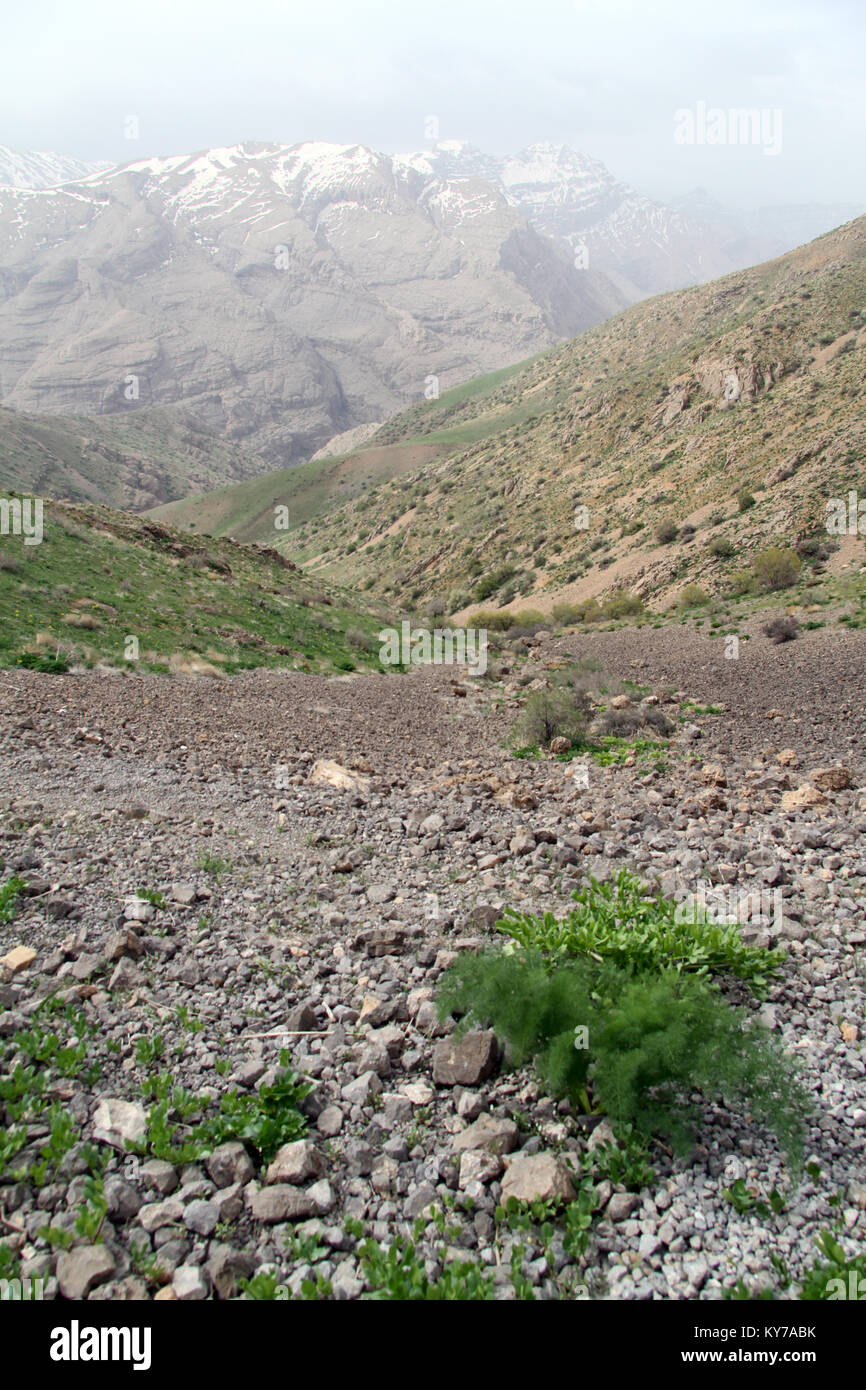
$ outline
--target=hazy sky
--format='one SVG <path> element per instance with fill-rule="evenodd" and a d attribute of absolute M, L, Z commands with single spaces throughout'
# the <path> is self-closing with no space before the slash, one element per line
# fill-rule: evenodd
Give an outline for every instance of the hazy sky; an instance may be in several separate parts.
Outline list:
<path fill-rule="evenodd" d="M 249 140 L 361 142 L 390 151 L 425 147 L 428 116 L 438 118 L 440 139 L 463 138 L 493 153 L 509 153 L 537 139 L 568 143 L 604 161 L 614 173 L 653 197 L 667 198 L 702 185 L 727 205 L 815 201 L 864 203 L 866 185 L 866 3 L 862 0 L 593 0 L 251 0 L 26 0 L 4 16 L 0 79 L 0 144 L 116 162 Z M 781 152 L 767 155 L 760 144 L 685 144 L 674 141 L 675 111 L 755 107 L 781 113 Z M 124 138 L 124 121 L 137 117 L 139 139 Z"/>

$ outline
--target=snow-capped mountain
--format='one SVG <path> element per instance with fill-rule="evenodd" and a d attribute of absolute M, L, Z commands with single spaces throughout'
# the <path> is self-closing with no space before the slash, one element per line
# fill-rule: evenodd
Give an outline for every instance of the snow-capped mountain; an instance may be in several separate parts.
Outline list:
<path fill-rule="evenodd" d="M 538 232 L 495 183 L 476 177 L 420 177 L 400 160 L 364 147 L 313 143 L 294 146 L 247 144 L 190 155 L 146 159 L 54 189 L 0 191 L 0 402 L 20 409 L 85 414 L 180 404 L 214 432 L 242 440 L 276 466 L 307 458 L 336 434 L 388 416 L 426 393 L 524 358 L 588 327 L 624 306 L 625 298 L 602 272 L 579 270 L 564 250 Z"/>
<path fill-rule="evenodd" d="M 44 189 L 77 180 L 113 167 L 106 163 L 91 163 L 46 152 L 32 151 L 18 153 L 0 144 L 0 187 L 12 187 L 26 189 Z"/>
<path fill-rule="evenodd" d="M 333 437 L 389 415 L 427 394 L 538 352 L 647 295 L 702 282 L 786 250 L 770 234 L 771 210 L 749 221 L 725 215 L 701 193 L 671 208 L 638 194 L 596 161 L 563 145 L 535 144 L 510 157 L 491 156 L 460 140 L 394 156 L 361 145 L 249 143 L 102 169 L 48 155 L 16 155 L 0 149 L 0 196 L 0 403 L 26 410 L 89 414 L 178 405 L 203 428 L 246 443 L 276 467 L 311 456 Z"/>

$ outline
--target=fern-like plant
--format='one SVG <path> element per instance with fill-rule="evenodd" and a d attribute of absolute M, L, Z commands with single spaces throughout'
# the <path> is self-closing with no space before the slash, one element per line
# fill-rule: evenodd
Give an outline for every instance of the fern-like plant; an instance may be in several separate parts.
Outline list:
<path fill-rule="evenodd" d="M 532 1059 L 543 1085 L 554 1095 L 565 1095 L 586 1109 L 590 1087 L 595 1104 L 615 1121 L 631 1124 L 643 1135 L 664 1135 L 679 1152 L 686 1150 L 693 1137 L 698 1111 L 691 1094 L 746 1105 L 754 1119 L 767 1125 L 796 1164 L 801 1153 L 806 1097 L 794 1068 L 772 1034 L 744 1011 L 730 1006 L 713 985 L 702 978 L 667 967 L 656 973 L 635 973 L 608 960 L 557 958 L 553 964 L 537 950 L 507 949 L 460 957 L 443 976 L 439 996 L 440 1015 L 461 1014 L 465 1021 L 489 1025 L 507 1042 L 510 1058 L 517 1066 Z"/>

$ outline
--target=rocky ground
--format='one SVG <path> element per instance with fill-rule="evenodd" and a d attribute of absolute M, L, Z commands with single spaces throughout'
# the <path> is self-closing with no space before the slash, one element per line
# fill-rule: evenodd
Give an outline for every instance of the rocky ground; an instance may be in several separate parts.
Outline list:
<path fill-rule="evenodd" d="M 37 1160 L 50 1128 L 43 1114 L 26 1118 L 26 1145 L 0 1175 L 0 1238 L 52 1297 L 192 1299 L 235 1296 L 240 1278 L 267 1271 L 295 1297 L 317 1281 L 320 1295 L 356 1299 L 373 1287 L 359 1232 L 386 1246 L 424 1216 L 418 1261 L 434 1280 L 459 1257 L 492 1274 L 497 1297 L 559 1297 L 716 1299 L 737 1283 L 775 1283 L 779 1256 L 796 1279 L 814 1260 L 816 1236 L 837 1221 L 848 1250 L 862 1249 L 866 1220 L 863 1000 L 866 772 L 860 691 L 866 646 L 861 633 L 812 632 L 778 648 L 756 635 L 733 663 L 697 634 L 679 628 L 544 639 L 505 654 L 496 680 L 462 681 L 447 670 L 334 679 L 261 671 L 214 683 L 154 677 L 0 675 L 2 870 L 28 882 L 18 911 L 0 930 L 0 1036 L 10 1066 L 44 996 L 58 993 L 87 1019 L 87 1067 L 50 1083 L 76 1133 L 56 1167 L 16 1180 L 10 1170 Z M 657 1152 L 655 1180 L 637 1193 L 606 1180 L 585 1255 L 536 1227 L 515 1231 L 495 1217 L 504 1194 L 567 1192 L 569 1167 L 604 1133 L 540 1093 L 530 1069 L 504 1069 L 492 1036 L 473 1034 L 458 1045 L 435 1011 L 437 979 L 456 954 L 493 939 L 501 906 L 562 912 L 588 874 L 604 879 L 626 866 L 672 893 L 707 880 L 723 888 L 777 890 L 784 909 L 773 921 L 742 921 L 749 940 L 783 942 L 790 955 L 760 1012 L 802 1061 L 815 1104 L 806 1156 L 815 1165 L 794 1186 L 773 1143 L 742 1114 L 709 1107 L 699 1144 L 685 1161 Z M 141 1136 L 146 1077 L 165 1071 L 205 1103 L 235 1086 L 250 1094 L 275 1079 L 282 1048 L 314 1087 L 303 1103 L 309 1130 L 266 1165 L 234 1142 L 191 1164 L 128 1155 L 124 1138 Z M 647 699 L 675 726 L 657 757 L 638 749 L 612 765 L 512 757 L 502 745 L 526 688 L 547 679 L 554 664 L 591 653 L 613 677 L 599 705 Z M 103 1155 L 106 1214 L 99 1234 L 74 1224 L 88 1198 L 89 1142 Z M 786 1200 L 781 1216 L 740 1213 L 721 1194 L 738 1176 L 765 1197 L 775 1185 Z M 53 1014 L 45 1024 L 66 1039 L 72 1024 Z"/>

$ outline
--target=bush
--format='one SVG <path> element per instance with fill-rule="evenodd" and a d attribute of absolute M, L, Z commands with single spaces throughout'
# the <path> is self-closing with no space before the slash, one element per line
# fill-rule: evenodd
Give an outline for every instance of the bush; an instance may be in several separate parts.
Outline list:
<path fill-rule="evenodd" d="M 558 688 L 531 692 L 528 697 L 524 709 L 512 729 L 509 740 L 514 747 L 548 746 L 553 738 L 560 737 L 568 738 L 572 744 L 579 743 L 584 738 L 590 715 L 589 703 L 586 696 L 573 690 Z"/>
<path fill-rule="evenodd" d="M 618 590 L 606 600 L 603 610 L 605 618 L 617 619 L 642 615 L 645 611 L 642 599 L 626 590 Z"/>
<path fill-rule="evenodd" d="M 345 639 L 348 645 L 359 650 L 369 652 L 378 649 L 379 645 L 378 641 L 373 635 L 369 634 L 358 628 L 352 627 L 346 630 Z"/>
<path fill-rule="evenodd" d="M 728 593 L 733 597 L 741 597 L 754 592 L 756 587 L 755 576 L 751 570 L 742 570 L 732 573 L 728 581 Z"/>
<path fill-rule="evenodd" d="M 694 583 L 688 583 L 681 591 L 678 598 L 678 608 L 684 610 L 709 603 L 711 597 L 702 587 Z"/>
<path fill-rule="evenodd" d="M 511 612 L 496 610 L 479 610 L 469 616 L 467 620 L 467 627 L 504 632 L 508 630 L 514 623 L 514 616 Z"/>
<path fill-rule="evenodd" d="M 665 521 L 656 528 L 655 537 L 659 544 L 669 544 L 676 540 L 679 533 L 677 525 L 671 521 Z"/>
<path fill-rule="evenodd" d="M 799 623 L 793 616 L 778 615 L 763 625 L 762 632 L 772 640 L 774 644 L 779 644 L 796 639 L 799 632 Z"/>
<path fill-rule="evenodd" d="M 743 513 L 756 505 L 756 500 L 752 493 L 746 488 L 742 488 L 737 494 L 737 501 L 740 513 Z"/>
<path fill-rule="evenodd" d="M 752 571 L 757 582 L 765 589 L 771 591 L 778 591 L 789 587 L 797 581 L 802 562 L 792 549 L 774 547 L 755 555 L 752 566 Z"/>
<path fill-rule="evenodd" d="M 515 573 L 514 566 L 502 566 L 484 577 L 476 587 L 473 597 L 478 603 L 488 598 L 504 585 Z"/>
<path fill-rule="evenodd" d="M 805 1099 L 778 1040 L 744 1010 L 730 1007 L 707 981 L 666 968 L 656 976 L 590 960 L 557 960 L 554 966 L 538 951 L 515 950 L 512 954 L 490 951 L 474 956 L 462 955 L 442 979 L 439 1002 L 440 1014 L 463 1013 L 470 1020 L 491 1025 L 507 1042 L 511 1061 L 518 1065 L 533 1060 L 541 1081 L 553 1096 L 564 1096 L 586 1109 L 590 1085 L 594 1103 L 620 1124 L 631 1124 L 642 1135 L 660 1134 L 684 1154 L 693 1140 L 697 1111 L 691 1095 L 697 1091 L 707 1098 L 745 1102 L 754 1120 L 768 1124 L 790 1155 L 798 1159 L 802 1145 L 802 1124 L 798 1115 Z"/>
<path fill-rule="evenodd" d="M 460 956 L 441 979 L 439 1015 L 455 1014 L 492 1027 L 508 1043 L 510 1059 L 518 1065 L 532 1059 L 546 1088 L 588 1108 L 587 1089 L 615 1122 L 631 1124 L 642 1134 L 663 1133 L 681 1150 L 690 1142 L 695 1114 L 690 1093 L 745 1102 L 755 1118 L 768 1124 L 790 1155 L 799 1157 L 807 1098 L 780 1044 L 753 1016 L 726 1003 L 710 978 L 712 972 L 734 973 L 757 989 L 763 988 L 785 954 L 745 945 L 735 927 L 680 919 L 676 906 L 624 870 L 612 885 L 595 882 L 575 894 L 578 905 L 564 921 L 507 910 L 499 925 L 513 940 L 503 950 Z"/>
<path fill-rule="evenodd" d="M 556 623 L 565 627 L 581 621 L 583 614 L 583 605 L 576 603 L 559 603 L 553 605 L 552 615 Z"/>
<path fill-rule="evenodd" d="M 674 727 L 663 711 L 656 707 L 645 707 L 631 706 L 624 709 L 612 710 L 607 711 L 601 721 L 600 732 L 605 735 L 630 739 L 640 727 L 649 727 L 666 739 L 672 733 Z"/>
<path fill-rule="evenodd" d="M 720 536 L 711 540 L 708 547 L 710 553 L 720 558 L 730 558 L 735 552 L 735 547 L 732 541 L 725 537 Z"/>

